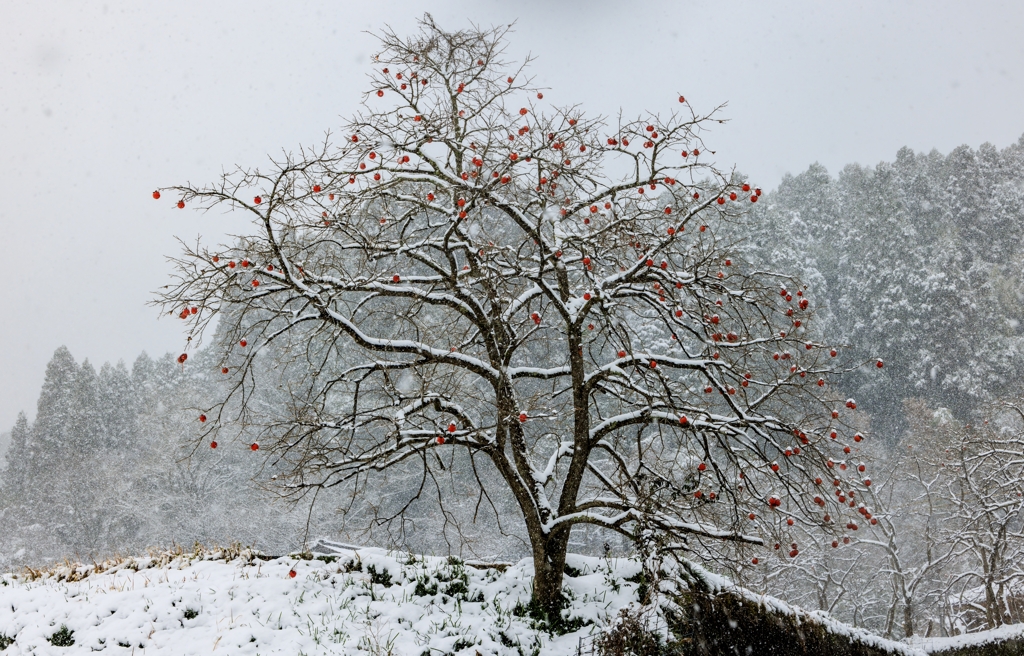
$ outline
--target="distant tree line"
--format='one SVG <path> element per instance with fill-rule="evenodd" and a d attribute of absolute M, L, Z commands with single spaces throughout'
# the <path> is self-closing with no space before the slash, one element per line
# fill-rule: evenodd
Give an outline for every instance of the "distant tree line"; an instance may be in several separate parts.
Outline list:
<path fill-rule="evenodd" d="M 828 319 L 817 323 L 833 339 L 849 345 L 858 360 L 884 359 L 884 371 L 856 371 L 842 380 L 843 388 L 871 413 L 873 432 L 894 441 L 906 426 L 903 404 L 907 398 L 921 398 L 934 407 L 946 407 L 961 419 L 970 419 L 986 402 L 1019 394 L 1024 370 L 1024 139 L 1000 151 L 988 143 L 975 150 L 963 145 L 947 155 L 900 149 L 895 160 L 872 167 L 848 165 L 834 178 L 818 163 L 797 176 L 786 176 L 778 188 L 752 209 L 750 218 L 735 227 L 734 238 L 742 240 L 753 262 L 794 272 L 814 287 L 814 297 L 826 301 L 818 311 Z"/>
<path fill-rule="evenodd" d="M 834 539 L 814 540 L 796 528 L 786 539 L 801 535 L 801 558 L 761 557 L 762 568 L 740 565 L 731 572 L 736 579 L 811 608 L 817 607 L 888 636 L 942 635 L 1024 621 L 1024 481 L 1024 423 L 1021 412 L 1024 347 L 1024 138 L 1001 151 L 987 143 L 976 150 L 963 146 L 946 155 L 900 150 L 895 161 L 868 167 L 849 165 L 834 178 L 819 164 L 786 179 L 733 232 L 755 264 L 795 271 L 813 287 L 814 298 L 825 299 L 817 326 L 830 341 L 847 344 L 856 361 L 884 360 L 884 368 L 865 367 L 845 375 L 838 385 L 858 403 L 858 421 L 866 438 L 850 456 L 866 464 L 875 482 L 866 496 L 850 500 L 872 519 L 853 530 L 838 530 Z"/>
<path fill-rule="evenodd" d="M 294 547 L 306 519 L 305 513 L 275 505 L 251 480 L 262 464 L 238 447 L 192 452 L 188 441 L 196 432 L 196 415 L 189 410 L 213 383 L 201 367 L 181 367 L 169 355 L 155 361 L 143 353 L 129 370 L 123 363 L 102 365 L 98 373 L 88 360 L 78 364 L 66 347 L 60 347 L 48 365 L 35 419 L 31 424 L 22 413 L 13 428 L 0 483 L 0 568 L 61 558 L 91 558 L 177 543 L 225 543 L 237 540 L 275 551 Z"/>
<path fill-rule="evenodd" d="M 276 555 L 304 547 L 321 535 L 414 549 L 421 552 L 504 558 L 519 557 L 520 538 L 491 534 L 497 517 L 475 511 L 472 497 L 453 506 L 448 514 L 432 513 L 430 505 L 413 503 L 410 518 L 399 526 L 349 532 L 346 520 L 389 513 L 403 501 L 403 492 L 419 482 L 412 472 L 396 471 L 385 488 L 368 492 L 360 488 L 343 496 L 333 490 L 323 490 L 311 512 L 311 495 L 288 502 L 268 487 L 274 483 L 275 463 L 253 448 L 261 435 L 242 418 L 236 436 L 215 446 L 195 443 L 203 428 L 199 410 L 222 381 L 221 367 L 200 350 L 183 367 L 171 353 L 155 360 L 144 353 L 131 366 L 103 364 L 98 373 L 87 359 L 79 365 L 66 347 L 59 347 L 49 362 L 35 417 L 31 423 L 22 412 L 13 427 L 0 476 L 0 570 L 67 558 L 89 559 L 171 545 L 244 543 Z M 287 386 L 279 381 L 259 403 L 280 408 L 287 404 Z M 458 497 L 459 480 L 454 471 L 448 482 Z M 281 365 L 297 381 L 301 375 Z"/>

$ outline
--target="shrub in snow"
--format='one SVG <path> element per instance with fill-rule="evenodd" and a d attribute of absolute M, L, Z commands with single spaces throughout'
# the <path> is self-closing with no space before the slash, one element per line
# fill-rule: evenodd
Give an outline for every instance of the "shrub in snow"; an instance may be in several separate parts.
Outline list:
<path fill-rule="evenodd" d="M 67 647 L 75 645 L 74 632 L 75 631 L 69 630 L 67 626 L 62 624 L 58 630 L 47 639 L 53 646 L 62 647 Z"/>

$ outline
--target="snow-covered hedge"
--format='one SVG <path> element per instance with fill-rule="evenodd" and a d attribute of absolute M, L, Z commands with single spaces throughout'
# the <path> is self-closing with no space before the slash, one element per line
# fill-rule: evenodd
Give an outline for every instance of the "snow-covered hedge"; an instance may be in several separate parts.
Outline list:
<path fill-rule="evenodd" d="M 1016 656 L 1024 653 L 1024 625 L 1017 624 L 1002 626 L 991 630 L 941 638 L 920 638 L 911 642 L 914 646 L 936 656 Z"/>
<path fill-rule="evenodd" d="M 883 655 L 924 656 L 924 652 L 914 647 L 882 638 L 862 629 L 843 624 L 822 611 L 807 611 L 770 596 L 756 594 L 691 563 L 686 563 L 685 568 L 661 584 L 667 600 L 667 618 L 681 640 L 684 653 L 703 654 L 770 654 L 777 656 L 824 654 L 831 656 L 879 656 Z"/>

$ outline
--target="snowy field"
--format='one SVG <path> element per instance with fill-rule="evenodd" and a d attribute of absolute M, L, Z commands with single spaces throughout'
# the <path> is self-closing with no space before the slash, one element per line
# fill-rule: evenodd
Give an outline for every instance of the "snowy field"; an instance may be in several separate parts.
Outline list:
<path fill-rule="evenodd" d="M 570 556 L 570 563 L 581 575 L 566 578 L 573 615 L 586 623 L 578 632 L 553 637 L 533 629 L 523 610 L 530 597 L 531 560 L 522 561 L 503 570 L 468 567 L 456 560 L 395 554 L 368 548 L 329 558 L 306 560 L 288 557 L 264 561 L 249 553 L 202 552 L 195 554 L 163 554 L 79 569 L 55 568 L 35 578 L 24 573 L 4 575 L 0 587 L 0 635 L 15 639 L 2 654 L 82 654 L 100 651 L 115 654 L 339 654 L 460 654 L 517 654 L 562 655 L 575 653 L 581 639 L 602 627 L 635 598 L 637 585 L 623 580 L 640 572 L 636 561 Z M 63 625 L 74 635 L 71 647 L 52 646 L 50 638 L 59 643 Z"/>
<path fill-rule="evenodd" d="M 606 559 L 569 555 L 573 576 L 565 576 L 570 615 L 582 628 L 558 637 L 535 629 L 525 607 L 530 597 L 531 560 L 485 568 L 452 559 L 395 553 L 373 548 L 339 548 L 335 545 L 332 553 L 268 559 L 248 550 L 207 550 L 167 552 L 79 567 L 59 566 L 42 571 L 30 570 L 0 576 L 0 650 L 6 656 L 25 654 L 83 654 L 101 651 L 113 654 L 292 654 L 480 656 L 529 654 L 547 656 L 576 654 L 582 644 L 584 654 L 591 654 L 591 636 L 612 624 L 621 609 L 636 605 L 639 563 L 630 559 Z M 912 645 L 889 641 L 840 623 L 821 612 L 807 612 L 770 597 L 755 595 L 697 567 L 696 571 L 715 590 L 735 593 L 777 613 L 795 615 L 799 623 L 811 621 L 823 624 L 828 630 L 903 656 L 913 656 L 1020 636 L 1020 626 L 950 639 L 915 640 Z"/>

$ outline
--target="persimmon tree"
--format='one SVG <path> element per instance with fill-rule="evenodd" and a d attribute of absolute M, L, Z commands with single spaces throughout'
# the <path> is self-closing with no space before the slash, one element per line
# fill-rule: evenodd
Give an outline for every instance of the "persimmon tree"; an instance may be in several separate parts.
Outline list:
<path fill-rule="evenodd" d="M 574 526 L 591 525 L 629 536 L 655 535 L 665 550 L 695 551 L 727 540 L 757 545 L 796 522 L 815 527 L 837 522 L 846 504 L 830 493 L 834 481 L 846 491 L 866 477 L 842 461 L 856 444 L 838 424 L 842 402 L 829 396 L 835 351 L 809 339 L 810 301 L 797 280 L 743 265 L 715 235 L 716 224 L 740 218 L 761 192 L 706 162 L 704 139 L 718 112 L 698 114 L 683 96 L 671 97 L 675 112 L 614 121 L 590 117 L 578 106 L 549 106 L 521 64 L 504 61 L 507 28 L 443 31 L 427 15 L 412 38 L 383 31 L 362 111 L 317 147 L 284 155 L 265 170 L 240 168 L 211 185 L 163 188 L 174 204 L 231 210 L 252 222 L 233 246 L 187 246 L 158 302 L 189 323 L 190 346 L 218 316 L 219 369 L 232 384 L 202 409 L 209 443 L 241 424 L 259 426 L 258 453 L 276 466 L 283 491 L 294 494 L 339 485 L 367 484 L 391 468 L 417 463 L 426 477 L 436 465 L 433 455 L 459 449 L 466 453 L 482 495 L 513 497 L 534 557 L 536 608 L 549 615 L 558 611 L 568 539 Z M 274 351 L 307 373 L 292 383 L 286 411 L 274 412 L 255 400 Z"/>

